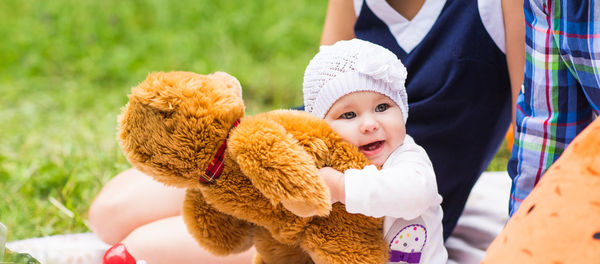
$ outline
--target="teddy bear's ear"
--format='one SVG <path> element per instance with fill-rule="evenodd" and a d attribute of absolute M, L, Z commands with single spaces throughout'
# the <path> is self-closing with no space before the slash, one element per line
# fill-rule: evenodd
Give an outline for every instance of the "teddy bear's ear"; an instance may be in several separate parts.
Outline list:
<path fill-rule="evenodd" d="M 150 73 L 144 81 L 132 89 L 131 93 L 129 96 L 130 101 L 137 100 L 141 103 L 149 106 L 163 112 L 170 112 L 175 110 L 181 103 L 183 98 L 187 97 L 192 91 L 193 83 L 200 81 L 205 77 L 191 72 L 156 72 L 154 73 Z"/>
<path fill-rule="evenodd" d="M 227 73 L 223 72 L 216 72 L 210 75 L 211 76 L 216 77 L 223 82 L 224 82 L 227 87 L 228 88 L 233 89 L 237 95 L 241 98 L 242 96 L 242 88 L 240 83 L 238 79 L 231 75 Z"/>

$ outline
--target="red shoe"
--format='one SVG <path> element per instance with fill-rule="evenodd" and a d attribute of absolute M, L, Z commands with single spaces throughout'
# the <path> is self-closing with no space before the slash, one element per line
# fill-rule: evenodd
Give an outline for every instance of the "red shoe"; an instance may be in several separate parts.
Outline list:
<path fill-rule="evenodd" d="M 124 245 L 120 243 L 117 243 L 110 248 L 106 251 L 103 257 L 103 264 L 136 264 L 136 261 L 134 257 L 129 253 Z"/>

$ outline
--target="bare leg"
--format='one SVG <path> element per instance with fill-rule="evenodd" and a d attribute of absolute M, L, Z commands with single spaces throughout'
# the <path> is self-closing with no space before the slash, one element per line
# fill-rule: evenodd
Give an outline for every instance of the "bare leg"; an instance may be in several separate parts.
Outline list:
<path fill-rule="evenodd" d="M 114 244 L 122 240 L 138 227 L 165 218 L 173 216 L 180 215 L 185 193 L 183 189 L 172 188 L 155 181 L 139 171 L 134 169 L 129 169 L 117 175 L 106 184 L 90 206 L 88 218 L 91 228 L 98 237 L 108 244 Z"/>
<path fill-rule="evenodd" d="M 138 260 L 144 260 L 148 263 L 157 264 L 166 263 L 200 263 L 205 264 L 228 263 L 235 264 L 239 263 L 250 264 L 256 251 L 253 247 L 244 252 L 224 257 L 215 256 L 202 248 L 198 244 L 188 232 L 182 219 L 179 215 L 174 217 L 165 218 L 140 227 L 135 230 L 128 236 L 123 241 L 129 252 Z"/>
<path fill-rule="evenodd" d="M 136 259 L 155 264 L 168 263 L 250 263 L 256 251 L 252 248 L 242 253 L 225 257 L 218 257 L 201 248 L 188 232 L 180 214 L 186 190 L 169 187 L 156 181 L 135 169 L 129 169 L 117 175 L 106 184 L 91 205 L 89 212 L 89 222 L 94 233 L 106 243 L 113 244 L 120 242 L 124 243 L 128 250 Z"/>

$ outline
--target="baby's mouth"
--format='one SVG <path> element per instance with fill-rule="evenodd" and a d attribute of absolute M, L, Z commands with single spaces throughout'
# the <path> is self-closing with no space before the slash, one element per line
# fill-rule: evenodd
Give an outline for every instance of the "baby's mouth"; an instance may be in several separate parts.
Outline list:
<path fill-rule="evenodd" d="M 373 151 L 378 149 L 383 145 L 384 141 L 376 141 L 365 145 L 359 146 L 359 150 L 364 152 L 368 152 Z"/>

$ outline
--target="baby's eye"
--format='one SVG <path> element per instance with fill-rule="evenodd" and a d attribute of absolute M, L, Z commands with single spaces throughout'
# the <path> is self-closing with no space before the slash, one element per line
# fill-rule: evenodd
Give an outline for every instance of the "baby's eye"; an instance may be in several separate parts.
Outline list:
<path fill-rule="evenodd" d="M 377 105 L 375 111 L 378 112 L 383 112 L 387 110 L 390 106 L 390 105 L 386 103 L 382 103 L 382 104 Z"/>
<path fill-rule="evenodd" d="M 340 117 L 340 118 L 345 119 L 351 119 L 357 116 L 356 115 L 354 112 L 345 112 L 347 113 L 343 113 Z"/>

